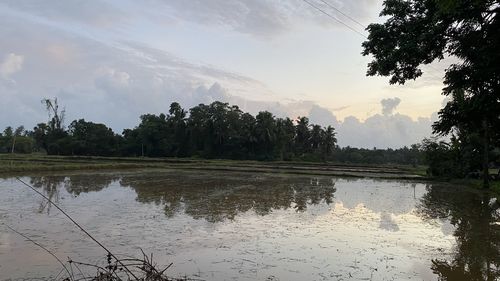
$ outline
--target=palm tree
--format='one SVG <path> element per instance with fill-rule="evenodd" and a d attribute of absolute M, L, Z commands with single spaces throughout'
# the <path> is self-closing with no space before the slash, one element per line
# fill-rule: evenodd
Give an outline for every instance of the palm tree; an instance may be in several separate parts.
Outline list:
<path fill-rule="evenodd" d="M 320 125 L 313 125 L 312 127 L 310 140 L 311 146 L 313 151 L 316 152 L 319 150 L 323 138 L 324 132 Z"/>
<path fill-rule="evenodd" d="M 330 155 L 335 147 L 337 142 L 337 140 L 335 136 L 336 134 L 335 129 L 331 126 L 327 126 L 323 131 L 322 144 L 323 150 L 326 156 Z"/>
<path fill-rule="evenodd" d="M 276 139 L 276 123 L 274 117 L 271 112 L 266 111 L 257 113 L 259 114 L 256 117 L 256 128 L 255 130 L 256 136 L 262 148 L 263 152 L 265 158 L 272 158 L 273 147 L 275 143 Z"/>
<path fill-rule="evenodd" d="M 297 121 L 296 130 L 297 135 L 296 136 L 296 140 L 295 142 L 297 151 L 302 154 L 310 151 L 310 138 L 309 123 L 309 119 L 306 117 L 299 117 Z"/>

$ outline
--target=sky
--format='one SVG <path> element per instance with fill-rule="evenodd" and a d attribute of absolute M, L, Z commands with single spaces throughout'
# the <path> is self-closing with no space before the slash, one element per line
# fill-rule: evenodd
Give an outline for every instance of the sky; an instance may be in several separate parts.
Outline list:
<path fill-rule="evenodd" d="M 367 34 L 363 27 L 371 23 L 384 21 L 378 17 L 383 2 L 379 0 L 307 0 L 332 16 L 327 16 L 303 0 L 77 0 L 58 1 L 2 0 L 0 7 L 0 127 L 24 125 L 28 129 L 48 119 L 40 100 L 56 97 L 65 108 L 67 123 L 79 118 L 107 124 L 119 133 L 125 128 L 137 126 L 140 114 L 167 112 L 171 102 L 176 101 L 186 108 L 218 100 L 228 102 L 254 114 L 266 109 L 279 117 L 309 116 L 311 122 L 336 127 L 339 146 L 395 148 L 419 142 L 431 134 L 431 125 L 443 103 L 441 92 L 444 61 L 422 69 L 425 75 L 404 85 L 389 85 L 387 77 L 366 77 L 366 70 L 371 58 L 361 56 L 361 45 Z M 352 18 L 355 22 L 341 14 L 338 10 Z"/>

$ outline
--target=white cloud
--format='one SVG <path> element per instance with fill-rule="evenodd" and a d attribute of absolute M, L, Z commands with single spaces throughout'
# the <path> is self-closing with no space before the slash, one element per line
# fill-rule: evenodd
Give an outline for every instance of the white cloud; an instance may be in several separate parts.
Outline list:
<path fill-rule="evenodd" d="M 385 115 L 375 114 L 362 122 L 353 116 L 347 117 L 339 125 L 337 129 L 338 133 L 339 146 L 347 146 L 369 148 L 377 147 L 378 148 L 396 148 L 422 142 L 423 138 L 431 136 L 431 126 L 434 120 L 431 118 L 419 118 L 415 121 L 408 116 L 399 114 L 389 115 Z"/>
<path fill-rule="evenodd" d="M 267 38 L 297 28 L 300 23 L 307 23 L 325 26 L 340 25 L 306 3 L 300 0 L 212 0 L 208 1 L 198 0 L 147 0 L 142 1 L 120 0 L 66 1 L 44 1 L 28 0 L 24 1 L 12 0 L 5 0 L 0 4 L 13 10 L 32 14 L 45 19 L 90 25 L 96 27 L 114 28 L 119 25 L 124 26 L 136 20 L 140 21 L 149 20 L 159 24 L 170 25 L 176 22 L 181 23 L 190 22 L 205 25 L 220 26 L 240 33 Z M 360 0 L 356 1 L 342 0 L 328 0 L 331 5 L 336 7 L 357 20 L 363 21 L 377 2 L 376 0 Z M 317 0 L 315 5 L 331 13 L 343 21 L 350 21 L 329 6 Z"/>
<path fill-rule="evenodd" d="M 98 76 L 95 80 L 96 87 L 108 91 L 119 90 L 124 89 L 128 87 L 130 82 L 130 76 L 127 72 L 121 71 L 111 68 L 106 68 L 96 71 L 98 72 Z"/>
<path fill-rule="evenodd" d="M 219 100 L 238 105 L 244 110 L 254 114 L 262 110 L 267 110 L 279 117 L 309 116 L 312 122 L 323 126 L 332 125 L 336 128 L 340 146 L 377 147 L 398 147 L 418 142 L 430 134 L 431 119 L 424 118 L 414 121 L 407 116 L 398 114 L 375 115 L 362 122 L 352 116 L 340 122 L 333 112 L 312 101 L 285 101 L 274 97 L 262 82 L 209 65 L 189 62 L 169 53 L 132 42 L 120 42 L 100 41 L 85 34 L 37 21 L 31 21 L 5 12 L 0 19 L 0 38 L 11 38 L 0 44 L 0 54 L 8 54 L 0 64 L 0 75 L 7 77 L 16 73 L 16 85 L 0 84 L 3 102 L 10 105 L 0 110 L 0 128 L 20 122 L 29 128 L 47 118 L 39 101 L 43 98 L 57 96 L 66 108 L 68 121 L 79 118 L 108 124 L 118 132 L 136 125 L 140 114 L 166 112 L 170 103 L 176 101 L 186 108 L 199 104 Z M 235 29 L 257 35 L 273 26 L 269 31 L 279 32 L 288 27 L 287 22 L 291 20 L 289 13 L 305 12 L 298 8 L 296 0 L 282 7 L 279 2 L 259 0 L 254 2 L 238 0 L 233 3 L 222 1 L 206 2 L 207 7 L 193 7 L 193 21 L 202 21 L 204 12 L 208 15 L 218 14 L 218 20 L 210 23 L 230 26 Z M 181 10 L 192 4 L 187 1 L 172 1 L 165 4 L 179 10 L 179 17 L 186 17 Z M 42 16 L 53 15 L 65 19 L 64 15 L 56 14 L 59 8 L 52 7 L 35 12 Z M 258 10 L 271 17 L 276 14 L 285 15 L 266 21 L 259 21 L 261 15 L 254 15 Z M 385 111 L 392 113 L 400 102 L 394 102 Z M 25 57 L 29 58 L 29 64 L 23 64 Z M 237 4 L 236 12 L 229 8 Z M 244 14 L 243 23 L 237 20 Z"/>
<path fill-rule="evenodd" d="M 152 0 L 156 3 L 162 3 L 167 6 L 172 10 L 173 17 L 183 21 L 188 21 L 206 24 L 226 26 L 236 31 L 263 37 L 267 37 L 291 30 L 297 26 L 297 23 L 302 23 L 306 22 L 323 25 L 335 25 L 339 23 L 333 21 L 303 1 L 297 0 L 235 0 L 231 1 L 223 0 L 201 1 L 170 0 L 166 1 L 162 0 Z M 376 4 L 376 0 L 366 0 L 356 1 L 339 0 L 335 1 L 330 1 L 329 4 L 341 10 L 352 17 L 362 21 L 367 15 L 369 10 Z M 343 20 L 349 20 L 325 4 L 318 1 L 313 4 L 329 12 Z"/>
<path fill-rule="evenodd" d="M 339 123 L 338 122 L 336 116 L 329 110 L 325 108 L 323 108 L 318 105 L 313 105 L 308 115 L 311 122 L 317 124 L 327 127 L 326 126 L 332 125 L 331 126 L 337 127 Z"/>
<path fill-rule="evenodd" d="M 393 97 L 395 98 L 390 98 L 382 99 L 380 102 L 382 106 L 382 114 L 385 115 L 392 115 L 394 111 L 400 103 L 401 101 L 401 99 L 397 97 Z"/>
<path fill-rule="evenodd" d="M 124 11 L 119 3 L 114 4 L 110 1 L 104 0 L 80 1 L 76 0 L 57 1 L 15 0 L 3 0 L 1 4 L 8 8 L 23 12 L 29 13 L 52 20 L 83 23 L 100 27 L 112 26 L 118 23 L 125 22 L 130 19 L 130 14 Z"/>
<path fill-rule="evenodd" d="M 393 113 L 401 101 L 399 98 L 385 99 L 381 101 L 381 110 L 385 115 L 375 114 L 362 121 L 353 116 L 348 116 L 342 121 L 338 121 L 333 112 L 316 104 L 309 105 L 310 110 L 308 114 L 311 122 L 317 124 L 324 126 L 333 125 L 337 132 L 338 144 L 342 147 L 348 146 L 366 148 L 397 148 L 421 142 L 425 138 L 431 136 L 432 131 L 431 126 L 434 121 L 437 120 L 437 114 L 433 113 L 429 118 L 421 117 L 415 120 L 406 115 Z"/>
<path fill-rule="evenodd" d="M 176 101 L 188 108 L 199 103 L 208 103 L 216 100 L 243 101 L 230 93 L 255 90 L 264 94 L 266 90 L 263 84 L 253 79 L 226 71 L 207 65 L 191 63 L 166 52 L 131 42 L 118 42 L 112 44 L 87 37 L 85 35 L 26 20 L 15 15 L 4 14 L 0 19 L 0 26 L 10 28 L 0 28 L 0 36 L 12 38 L 0 45 L 0 54 L 14 50 L 15 54 L 8 55 L 1 65 L 0 77 L 10 75 L 17 71 L 16 76 L 17 83 L 0 83 L 2 99 L 12 105 L 1 110 L 0 127 L 11 125 L 14 121 L 23 123 L 28 128 L 46 119 L 46 115 L 39 101 L 44 98 L 57 96 L 66 108 L 68 121 L 79 118 L 106 123 L 119 132 L 124 128 L 135 126 L 140 115 L 148 112 L 153 113 L 166 112 L 170 103 Z M 23 57 L 16 54 L 22 54 L 30 58 L 30 64 L 22 66 Z M 14 25 L 16 36 L 9 36 L 13 30 Z"/>
<path fill-rule="evenodd" d="M 25 57 L 21 55 L 17 55 L 13 53 L 11 53 L 6 56 L 4 60 L 0 65 L 0 74 L 3 78 L 7 78 L 11 75 L 21 70 L 23 66 L 24 58 Z"/>

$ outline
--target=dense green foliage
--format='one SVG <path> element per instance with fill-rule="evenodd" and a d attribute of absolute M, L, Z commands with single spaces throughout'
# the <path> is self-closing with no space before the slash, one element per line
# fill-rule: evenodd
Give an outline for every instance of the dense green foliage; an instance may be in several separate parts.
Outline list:
<path fill-rule="evenodd" d="M 141 116 L 139 125 L 132 129 L 125 129 L 121 135 L 114 133 L 112 129 L 103 124 L 98 124 L 81 119 L 72 121 L 66 130 L 63 125 L 65 111 L 60 111 L 56 100 L 43 100 L 49 112 L 49 122 L 40 123 L 30 132 L 24 132 L 24 136 L 18 136 L 15 152 L 29 154 L 32 150 L 43 151 L 50 155 L 120 156 L 175 157 L 221 158 L 232 159 L 328 161 L 346 163 L 383 164 L 387 163 L 412 165 L 423 164 L 423 153 L 418 145 L 396 149 L 362 149 L 349 147 L 341 148 L 337 146 L 336 132 L 332 126 L 323 127 L 310 123 L 307 117 L 298 117 L 296 121 L 289 118 L 277 118 L 267 111 L 259 112 L 256 116 L 243 112 L 236 106 L 231 106 L 227 103 L 215 102 L 209 105 L 201 104 L 186 111 L 177 103 L 172 103 L 168 114 L 145 114 Z M 0 135 L 1 153 L 11 152 L 13 131 L 8 127 L 5 134 Z"/>
<path fill-rule="evenodd" d="M 67 129 L 63 127 L 64 111 L 60 111 L 56 99 L 43 101 L 49 113 L 49 122 L 39 123 L 30 134 L 36 145 L 37 149 L 46 151 L 50 155 L 138 156 L 157 157 L 187 157 L 276 160 L 306 159 L 325 160 L 330 158 L 336 146 L 335 129 L 330 126 L 323 128 L 318 125 L 309 124 L 307 117 L 299 117 L 296 123 L 288 118 L 277 118 L 267 111 L 259 112 L 255 117 L 242 111 L 236 106 L 231 106 L 227 103 L 215 102 L 209 105 L 201 104 L 186 111 L 177 103 L 172 103 L 168 114 L 147 114 L 140 116 L 140 124 L 132 129 L 125 129 L 121 135 L 115 133 L 105 125 L 86 121 L 82 119 L 71 122 Z M 7 148 L 11 143 L 12 133 L 8 133 L 5 138 L 6 148 L 2 152 L 11 152 Z"/>
<path fill-rule="evenodd" d="M 408 1 L 394 0 L 385 0 L 381 15 L 387 18 L 386 22 L 372 24 L 367 28 L 370 34 L 367 41 L 363 43 L 363 54 L 373 56 L 373 61 L 369 63 L 367 75 L 391 76 L 390 83 L 404 84 L 408 80 L 414 80 L 423 74 L 419 66 L 448 57 L 452 57 L 454 62 L 446 70 L 443 93 L 449 98 L 447 104 L 439 113 L 440 120 L 433 125 L 434 132 L 441 135 L 452 134 L 450 154 L 442 162 L 444 166 L 434 169 L 436 173 L 464 174 L 464 172 L 476 169 L 476 161 L 480 158 L 483 171 L 484 185 L 488 186 L 488 170 L 491 160 L 492 147 L 499 147 L 500 141 L 500 53 L 500 20 L 497 15 L 500 10 L 500 2 L 493 0 L 412 0 Z M 428 147 L 439 153 L 445 150 L 443 144 L 434 144 Z M 481 157 L 470 157 L 478 152 Z M 434 160 L 430 162 L 438 165 L 439 161 Z M 450 168 L 450 161 L 457 161 Z M 467 163 L 462 163 L 458 161 L 472 161 Z"/>
<path fill-rule="evenodd" d="M 368 149 L 347 147 L 341 148 L 336 148 L 333 153 L 332 159 L 337 162 L 342 163 L 371 164 L 386 164 L 390 163 L 394 164 L 413 165 L 411 166 L 421 165 L 426 163 L 424 158 L 425 152 L 420 145 L 414 144 L 409 147 L 404 147 L 396 149 L 376 149 L 378 148 Z"/>
<path fill-rule="evenodd" d="M 236 106 L 230 106 L 226 103 L 214 102 L 209 105 L 201 104 L 190 109 L 189 113 L 180 107 L 179 103 L 172 103 L 168 114 L 154 115 L 150 114 L 142 115 L 140 124 L 136 128 L 124 130 L 123 134 L 121 154 L 131 156 L 142 156 L 155 157 L 159 156 L 176 157 L 182 157 L 195 156 L 207 158 L 252 159 L 264 160 L 300 158 L 312 154 L 320 154 L 332 148 L 336 143 L 334 128 L 316 128 L 318 135 L 314 138 L 308 136 L 315 126 L 309 126 L 307 118 L 303 117 L 297 125 L 289 118 L 275 118 L 269 111 L 259 112 L 255 117 L 248 113 L 244 113 Z M 303 126 L 307 132 L 308 137 L 303 139 L 298 133 Z"/>
<path fill-rule="evenodd" d="M 25 131 L 23 125 L 14 130 L 13 128 L 9 126 L 0 134 L 0 153 L 14 152 L 17 153 L 30 153 L 33 151 L 34 141 L 32 137 L 30 136 L 30 132 Z"/>

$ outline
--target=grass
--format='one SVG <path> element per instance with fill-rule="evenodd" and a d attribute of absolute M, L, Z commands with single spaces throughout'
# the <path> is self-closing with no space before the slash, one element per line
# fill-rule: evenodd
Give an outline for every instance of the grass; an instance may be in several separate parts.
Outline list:
<path fill-rule="evenodd" d="M 437 179 L 437 181 L 446 182 L 457 185 L 462 186 L 464 186 L 475 190 L 479 192 L 488 192 L 496 196 L 500 196 L 500 181 L 496 180 L 490 180 L 490 185 L 489 189 L 484 189 L 483 186 L 483 180 L 481 179 Z"/>
<path fill-rule="evenodd" d="M 497 181 L 489 183 L 491 184 L 490 189 L 497 194 L 500 195 L 500 181 Z"/>
<path fill-rule="evenodd" d="M 494 181 L 492 180 L 488 183 L 490 184 L 489 191 L 495 193 L 496 195 L 500 195 L 500 181 Z M 470 180 L 468 181 L 468 185 L 472 186 L 474 188 L 484 190 L 483 185 L 483 181 L 479 179 L 474 179 L 476 180 Z"/>
<path fill-rule="evenodd" d="M 23 175 L 38 172 L 72 171 L 83 170 L 113 170 L 136 169 L 175 169 L 198 170 L 233 171 L 244 172 L 283 173 L 311 175 L 341 176 L 348 177 L 365 177 L 399 179 L 425 179 L 425 167 L 417 167 L 394 165 L 374 165 L 362 164 L 358 165 L 318 162 L 276 161 L 261 161 L 214 159 L 174 158 L 149 158 L 82 156 L 50 156 L 38 154 L 0 154 L 0 174 L 7 175 Z"/>

